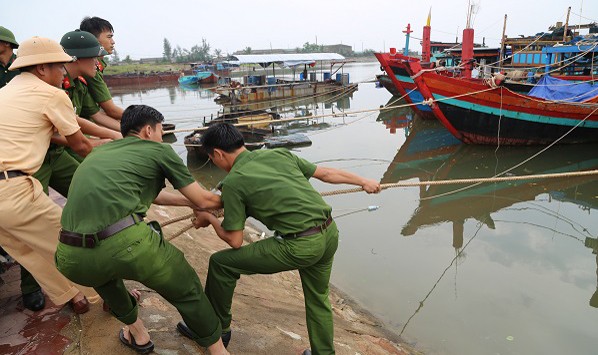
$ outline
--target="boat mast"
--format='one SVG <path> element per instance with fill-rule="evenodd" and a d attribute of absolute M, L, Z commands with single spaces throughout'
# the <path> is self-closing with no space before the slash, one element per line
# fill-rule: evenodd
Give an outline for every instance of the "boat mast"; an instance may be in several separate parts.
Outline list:
<path fill-rule="evenodd" d="M 431 44 L 430 40 L 431 26 L 431 7 L 428 16 L 426 25 L 423 27 L 422 48 L 422 62 L 430 62 L 431 56 Z"/>
<path fill-rule="evenodd" d="M 462 74 L 463 78 L 471 78 L 473 66 L 474 57 L 473 53 L 474 37 L 474 31 L 471 27 L 471 17 L 473 13 L 473 9 L 474 5 L 469 2 L 468 5 L 467 22 L 466 27 L 463 31 L 462 47 L 462 51 L 461 66 L 463 67 Z"/>
<path fill-rule="evenodd" d="M 502 33 L 500 49 L 499 56 L 499 71 L 501 71 L 505 55 L 505 37 L 507 18 L 507 14 L 505 14 L 504 17 L 503 29 Z"/>
<path fill-rule="evenodd" d="M 410 26 L 409 22 L 406 29 L 401 32 L 406 33 L 406 41 L 404 50 L 403 54 L 406 56 L 410 55 L 409 54 L 409 47 L 410 33 L 412 33 L 413 32 L 410 27 Z"/>
<path fill-rule="evenodd" d="M 564 27 L 563 42 L 566 42 L 567 36 L 568 25 L 571 9 L 571 7 L 568 7 L 568 10 Z"/>

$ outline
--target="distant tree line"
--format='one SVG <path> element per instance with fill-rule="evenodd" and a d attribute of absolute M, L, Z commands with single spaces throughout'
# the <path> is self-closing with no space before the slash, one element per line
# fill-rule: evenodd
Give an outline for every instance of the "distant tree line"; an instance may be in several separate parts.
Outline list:
<path fill-rule="evenodd" d="M 211 46 L 204 37 L 200 43 L 193 46 L 189 49 L 180 47 L 179 45 L 173 46 L 167 38 L 163 38 L 163 45 L 162 61 L 166 63 L 211 62 L 210 61 L 221 59 L 224 56 L 222 50 L 218 49 L 211 50 Z M 319 45 L 315 43 L 305 42 L 302 47 L 296 47 L 295 50 L 298 53 L 316 53 L 324 51 L 324 45 Z M 131 64 L 132 60 L 128 54 L 122 61 L 116 50 L 114 50 L 109 62 L 116 63 L 123 62 Z M 345 53 L 345 56 L 351 57 L 368 56 L 372 55 L 375 51 L 371 49 L 367 49 L 362 52 Z M 242 50 L 242 54 L 252 54 L 252 48 L 248 46 Z"/>
<path fill-rule="evenodd" d="M 201 45 L 196 44 L 189 49 L 181 48 L 178 44 L 174 49 L 170 42 L 167 38 L 164 38 L 163 43 L 163 62 L 170 62 L 182 63 L 189 62 L 207 62 L 221 57 L 223 52 L 219 49 L 214 49 L 213 56 L 210 52 L 211 46 L 204 37 L 202 40 Z"/>

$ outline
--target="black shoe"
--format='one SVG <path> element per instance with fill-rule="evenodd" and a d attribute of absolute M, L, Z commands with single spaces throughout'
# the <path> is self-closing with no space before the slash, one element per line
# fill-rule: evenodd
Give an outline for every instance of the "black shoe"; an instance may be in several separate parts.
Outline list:
<path fill-rule="evenodd" d="M 183 335 L 193 340 L 193 334 L 189 327 L 186 325 L 184 321 L 180 321 L 177 325 L 177 330 Z M 225 347 L 226 348 L 230 342 L 232 330 L 222 334 L 222 340 Z"/>
<path fill-rule="evenodd" d="M 44 295 L 40 289 L 31 293 L 25 294 L 22 296 L 23 302 L 24 307 L 32 311 L 37 311 L 42 310 L 45 306 L 45 299 Z"/>
<path fill-rule="evenodd" d="M 312 353 L 310 349 L 306 349 L 302 354 L 303 355 L 312 355 Z"/>

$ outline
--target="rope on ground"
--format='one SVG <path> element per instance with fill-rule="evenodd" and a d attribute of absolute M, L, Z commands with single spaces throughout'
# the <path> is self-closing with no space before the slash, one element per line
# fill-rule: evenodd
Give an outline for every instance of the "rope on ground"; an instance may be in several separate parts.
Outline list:
<path fill-rule="evenodd" d="M 402 182 L 381 184 L 381 190 L 400 187 L 430 186 L 437 185 L 465 184 L 478 183 L 490 183 L 510 181 L 516 181 L 542 179 L 574 177 L 585 176 L 598 175 L 598 169 L 596 170 L 580 171 L 572 172 L 514 176 L 483 178 L 457 179 L 449 180 L 426 181 L 414 182 Z M 331 191 L 321 192 L 321 196 L 330 196 L 353 193 L 363 191 L 363 187 L 354 187 L 356 188 L 340 189 Z M 195 217 L 193 212 L 185 215 L 173 218 L 161 223 L 162 228 L 173 223 Z M 193 222 L 177 231 L 165 239 L 169 241 L 179 236 L 188 230 L 193 227 Z M 222 217 L 224 213 L 223 209 L 207 211 L 212 213 L 217 217 Z"/>

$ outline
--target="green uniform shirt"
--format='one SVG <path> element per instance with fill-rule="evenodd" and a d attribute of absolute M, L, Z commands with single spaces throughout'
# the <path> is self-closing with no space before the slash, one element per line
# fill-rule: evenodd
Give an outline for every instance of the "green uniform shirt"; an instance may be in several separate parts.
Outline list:
<path fill-rule="evenodd" d="M 6 65 L 5 67 L 0 61 L 0 88 L 4 87 L 10 80 L 20 73 L 20 71 L 19 70 L 9 71 L 8 69 L 12 63 L 16 58 L 16 54 L 13 54 Z"/>
<path fill-rule="evenodd" d="M 97 103 L 101 103 L 112 99 L 112 97 L 103 77 L 103 72 L 108 63 L 102 57 L 99 61 L 98 69 L 94 77 L 90 78 L 86 78 L 87 80 L 89 91 L 94 102 Z"/>
<path fill-rule="evenodd" d="M 159 193 L 165 185 L 165 178 L 177 189 L 190 185 L 194 180 L 181 159 L 169 145 L 129 136 L 97 147 L 85 159 L 74 174 L 69 191 L 68 199 L 63 211 L 61 222 L 65 230 L 80 233 L 93 233 L 99 231 L 129 215 L 135 213 L 144 215 Z"/>
<path fill-rule="evenodd" d="M 88 93 L 88 89 L 86 81 L 80 77 L 72 79 L 68 71 L 62 83 L 63 88 L 67 93 L 74 107 L 76 115 L 87 118 L 99 111 L 99 107 L 93 101 Z"/>
<path fill-rule="evenodd" d="M 309 182 L 309 178 L 313 175 L 317 166 L 291 153 L 285 149 L 274 149 L 270 150 L 245 151 L 237 157 L 230 172 L 223 181 L 222 190 L 222 198 L 225 214 L 222 226 L 225 230 L 242 230 L 247 217 L 251 216 L 262 222 L 270 229 L 282 234 L 297 233 L 318 225 L 322 224 L 331 213 L 331 207 L 327 205 L 321 196 L 312 186 Z"/>

